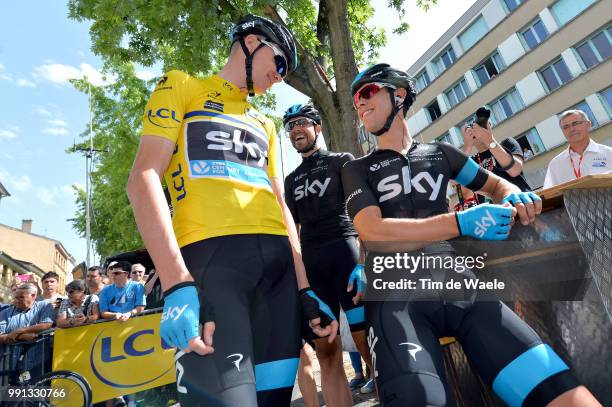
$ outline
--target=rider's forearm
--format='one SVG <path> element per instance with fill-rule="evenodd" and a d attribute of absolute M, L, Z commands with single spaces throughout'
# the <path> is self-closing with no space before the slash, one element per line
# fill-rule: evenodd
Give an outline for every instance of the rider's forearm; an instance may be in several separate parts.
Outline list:
<path fill-rule="evenodd" d="M 166 290 L 178 283 L 193 280 L 186 267 L 172 227 L 171 215 L 167 206 L 160 180 L 154 170 L 148 170 L 143 172 L 131 173 L 127 188 L 128 196 L 132 206 L 137 226 L 147 249 L 154 263 L 161 282 L 162 288 Z"/>
<path fill-rule="evenodd" d="M 460 235 L 458 227 L 454 213 L 444 214 L 422 219 L 383 218 L 370 213 L 366 214 L 358 213 L 355 219 L 355 225 L 362 241 L 369 250 L 380 250 L 386 248 L 391 251 L 406 250 L 414 250 L 428 245 L 432 243 L 451 239 Z M 380 248 L 376 243 L 384 243 Z"/>

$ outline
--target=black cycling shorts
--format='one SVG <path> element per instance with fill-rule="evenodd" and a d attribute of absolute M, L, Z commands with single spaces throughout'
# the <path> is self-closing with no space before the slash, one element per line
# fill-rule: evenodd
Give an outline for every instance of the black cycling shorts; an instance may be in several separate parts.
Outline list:
<path fill-rule="evenodd" d="M 212 238 L 184 246 L 181 251 L 187 267 L 198 285 L 202 303 L 210 304 L 214 311 L 215 330 L 213 340 L 214 354 L 205 356 L 180 351 L 175 355 L 179 400 L 182 406 L 253 406 L 289 406 L 299 361 L 299 354 L 301 346 L 300 327 L 301 316 L 296 279 L 291 248 L 287 236 L 262 235 L 235 235 Z"/>
<path fill-rule="evenodd" d="M 543 344 L 537 334 L 501 301 L 458 301 L 454 302 L 432 301 L 387 301 L 366 303 L 366 319 L 369 325 L 368 340 L 373 361 L 381 403 L 385 406 L 446 406 L 454 403 L 446 382 L 442 351 L 439 341 L 440 337 L 453 336 L 459 341 L 473 369 L 510 406 L 544 406 L 560 394 L 577 386 L 577 382 L 566 365 L 548 345 Z"/>
<path fill-rule="evenodd" d="M 318 297 L 329 306 L 338 321 L 340 306 L 344 310 L 352 332 L 359 331 L 365 329 L 365 319 L 363 303 L 353 304 L 352 299 L 356 294 L 357 290 L 356 283 L 351 292 L 347 292 L 347 287 L 350 275 L 359 260 L 359 251 L 355 237 L 350 238 L 337 240 L 317 247 L 302 247 L 302 255 L 310 286 Z M 318 337 L 311 332 L 311 338 L 318 339 Z"/>

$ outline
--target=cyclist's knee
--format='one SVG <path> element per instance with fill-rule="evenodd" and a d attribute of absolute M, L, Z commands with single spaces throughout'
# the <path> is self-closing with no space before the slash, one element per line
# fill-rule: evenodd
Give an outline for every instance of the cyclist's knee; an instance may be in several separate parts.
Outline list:
<path fill-rule="evenodd" d="M 441 406 L 453 405 L 450 399 L 443 383 L 437 376 L 429 374 L 413 374 L 407 373 L 396 377 L 383 383 L 378 383 L 378 388 L 381 404 L 387 407 L 403 407 Z"/>
<path fill-rule="evenodd" d="M 317 358 L 321 364 L 331 363 L 341 357 L 342 350 L 341 343 L 337 337 L 330 345 L 327 341 L 327 338 L 323 338 L 316 341 L 316 352 Z"/>

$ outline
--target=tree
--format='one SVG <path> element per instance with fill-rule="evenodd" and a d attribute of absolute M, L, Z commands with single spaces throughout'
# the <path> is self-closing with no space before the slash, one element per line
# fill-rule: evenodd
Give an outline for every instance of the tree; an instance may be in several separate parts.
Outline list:
<path fill-rule="evenodd" d="M 322 113 L 327 141 L 331 149 L 362 155 L 358 142 L 358 120 L 352 105 L 350 83 L 357 73 L 357 66 L 375 58 L 378 50 L 385 42 L 384 30 L 367 27 L 366 23 L 374 12 L 370 0 L 321 0 L 317 3 L 307 0 L 266 1 L 262 0 L 179 0 L 171 2 L 166 0 L 69 0 L 69 16 L 79 21 L 92 20 L 91 33 L 94 52 L 103 58 L 106 71 L 116 76 L 111 84 L 100 87 L 91 86 L 94 123 L 94 147 L 108 151 L 98 155 L 92 175 L 92 238 L 97 253 L 104 257 L 119 252 L 141 248 L 142 244 L 125 191 L 129 171 L 138 146 L 144 108 L 155 81 L 143 81 L 135 75 L 134 62 L 148 67 L 160 62 L 165 70 L 180 69 L 195 75 L 206 75 L 220 68 L 225 62 L 229 48 L 228 34 L 236 20 L 248 12 L 266 15 L 276 20 L 283 20 L 295 34 L 299 44 L 299 68 L 285 79 L 288 84 L 310 97 Z M 74 229 L 85 236 L 85 192 L 77 191 L 78 212 L 72 221 Z M 269 92 L 265 96 L 255 98 L 254 105 L 269 108 L 274 105 L 274 95 Z M 77 88 L 87 94 L 90 85 L 86 79 L 72 81 Z M 388 4 L 402 16 L 404 0 L 390 0 Z M 438 0 L 416 0 L 418 5 L 426 9 Z M 409 27 L 403 22 L 394 32 L 404 33 Z M 281 118 L 273 118 L 278 129 Z M 82 136 L 89 137 L 89 129 Z"/>
<path fill-rule="evenodd" d="M 322 114 L 325 133 L 331 149 L 346 151 L 361 155 L 358 139 L 358 119 L 352 105 L 351 82 L 358 72 L 358 65 L 376 58 L 378 49 L 386 43 L 385 30 L 366 26 L 367 21 L 375 14 L 370 0 L 319 0 L 317 4 L 311 0 L 184 0 L 170 2 L 166 0 L 69 0 L 69 17 L 80 21 L 92 20 L 91 34 L 94 52 L 102 57 L 110 68 L 134 61 L 148 67 L 160 61 L 166 70 L 180 69 L 196 75 L 207 74 L 217 69 L 226 61 L 229 45 L 228 33 L 236 20 L 248 12 L 266 15 L 275 20 L 284 21 L 295 34 L 299 44 L 299 68 L 285 79 L 288 84 L 311 98 Z M 396 9 L 401 19 L 404 14 L 404 0 L 388 0 L 388 6 Z M 427 9 L 438 0 L 416 0 L 418 6 Z M 395 33 L 404 33 L 409 27 L 403 23 L 395 29 Z"/>
<path fill-rule="evenodd" d="M 142 115 L 152 84 L 137 78 L 132 63 L 115 67 L 116 79 L 113 83 L 100 87 L 91 86 L 85 78 L 71 81 L 75 87 L 85 93 L 91 92 L 93 116 L 93 126 L 95 130 L 94 145 L 96 149 L 107 151 L 96 154 L 95 169 L 91 175 L 91 184 L 94 192 L 92 196 L 92 238 L 96 252 L 103 257 L 119 252 L 134 250 L 143 246 L 125 190 L 129 173 L 139 142 Z M 85 235 L 86 194 L 84 190 L 77 190 L 77 215 L 72 221 L 74 227 L 81 235 Z M 79 148 L 86 149 L 90 145 L 87 141 L 68 151 L 73 152 Z M 89 129 L 81 136 L 89 138 Z"/>

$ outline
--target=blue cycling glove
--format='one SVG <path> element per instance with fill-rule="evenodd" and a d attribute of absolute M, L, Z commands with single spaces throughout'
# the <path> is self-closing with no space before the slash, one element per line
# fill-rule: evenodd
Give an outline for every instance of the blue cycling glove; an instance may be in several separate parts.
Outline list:
<path fill-rule="evenodd" d="M 305 318 L 310 321 L 319 317 L 321 321 L 320 326 L 324 328 L 336 319 L 328 305 L 318 298 L 317 296 L 309 286 L 299 291 L 300 298 L 302 305 L 302 310 Z"/>
<path fill-rule="evenodd" d="M 528 192 L 513 193 L 503 198 L 502 203 L 510 202 L 513 206 L 519 203 L 527 204 L 542 200 L 539 196 L 533 192 Z"/>
<path fill-rule="evenodd" d="M 361 293 L 363 294 L 365 286 L 364 268 L 363 264 L 357 264 L 354 268 L 349 277 L 348 286 L 351 287 L 356 285 L 357 293 Z"/>
<path fill-rule="evenodd" d="M 189 346 L 188 341 L 199 336 L 200 303 L 196 286 L 194 282 L 187 282 L 178 284 L 172 287 L 164 293 L 164 307 L 161 319 L 160 328 L 160 335 L 167 344 L 181 349 L 185 349 Z"/>
<path fill-rule="evenodd" d="M 461 236 L 470 236 L 478 239 L 487 240 L 505 240 L 508 236 L 510 232 L 512 217 L 512 208 L 493 204 L 483 204 L 478 206 L 470 208 L 464 211 L 455 213 L 459 231 Z"/>

